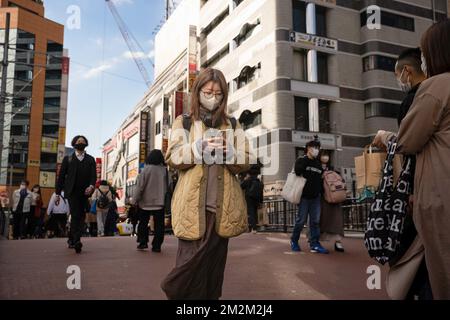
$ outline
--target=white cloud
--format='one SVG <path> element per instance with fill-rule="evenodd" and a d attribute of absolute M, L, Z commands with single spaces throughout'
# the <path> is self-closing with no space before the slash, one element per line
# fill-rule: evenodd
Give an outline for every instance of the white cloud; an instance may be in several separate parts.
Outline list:
<path fill-rule="evenodd" d="M 112 0 L 116 6 L 120 6 L 126 4 L 133 4 L 133 0 Z"/>
<path fill-rule="evenodd" d="M 90 79 L 95 77 L 99 75 L 103 72 L 112 68 L 113 67 L 112 65 L 108 63 L 105 63 L 90 69 L 85 73 L 83 77 L 86 79 Z"/>
<path fill-rule="evenodd" d="M 135 56 L 142 59 L 148 58 L 149 59 L 153 59 L 155 54 L 154 49 L 151 49 L 149 53 L 147 54 L 141 51 L 135 52 L 134 53 Z M 122 57 L 126 59 L 133 59 L 133 55 L 131 51 L 127 51 L 123 53 Z"/>

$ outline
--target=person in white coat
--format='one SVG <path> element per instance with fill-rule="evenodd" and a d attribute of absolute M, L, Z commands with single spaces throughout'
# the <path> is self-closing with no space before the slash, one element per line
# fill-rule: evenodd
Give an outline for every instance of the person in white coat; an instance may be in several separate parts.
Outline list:
<path fill-rule="evenodd" d="M 47 214 L 49 217 L 49 228 L 53 233 L 57 237 L 66 237 L 66 231 L 67 219 L 69 212 L 69 207 L 68 200 L 64 198 L 64 192 L 61 192 L 61 195 L 58 195 L 54 192 L 48 204 Z"/>

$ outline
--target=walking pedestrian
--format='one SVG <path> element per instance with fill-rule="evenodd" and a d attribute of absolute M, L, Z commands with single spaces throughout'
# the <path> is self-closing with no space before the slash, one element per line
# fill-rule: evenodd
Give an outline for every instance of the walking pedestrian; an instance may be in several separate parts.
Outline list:
<path fill-rule="evenodd" d="M 310 253 L 317 253 L 326 254 L 330 253 L 327 249 L 323 248 L 319 241 L 320 239 L 320 216 L 321 208 L 322 178 L 323 169 L 318 159 L 321 143 L 316 139 L 306 144 L 306 155 L 296 160 L 295 167 L 295 175 L 302 176 L 307 180 L 303 190 L 302 196 L 298 208 L 298 212 L 290 242 L 292 251 L 297 252 L 301 251 L 299 241 L 301 233 L 306 222 L 309 216 L 309 237 Z"/>
<path fill-rule="evenodd" d="M 131 237 L 136 237 L 137 235 L 137 229 L 136 229 L 138 222 L 138 211 L 135 205 L 131 204 L 133 203 L 133 199 L 132 197 L 128 197 L 126 201 L 126 205 L 125 207 L 127 219 L 130 224 L 132 224 L 133 228 L 132 230 Z"/>
<path fill-rule="evenodd" d="M 42 214 L 43 201 L 42 200 L 41 189 L 39 185 L 34 185 L 31 190 L 32 194 L 31 211 L 31 216 L 30 223 L 28 229 L 28 234 L 33 238 L 37 239 L 42 237 L 43 231 L 44 214 Z"/>
<path fill-rule="evenodd" d="M 29 185 L 29 181 L 23 180 L 20 185 L 20 189 L 14 191 L 13 196 L 13 218 L 14 222 L 13 231 L 13 237 L 15 240 L 22 239 L 26 239 L 27 235 L 27 229 L 30 222 L 31 216 L 31 208 L 32 194 L 28 189 Z"/>
<path fill-rule="evenodd" d="M 179 171 L 179 178 L 172 202 L 172 222 L 174 234 L 179 238 L 176 265 L 162 283 L 162 288 L 169 299 L 217 299 L 221 298 L 228 247 L 228 239 L 239 235 L 248 230 L 247 214 L 244 195 L 236 175 L 249 170 L 251 161 L 256 163 L 250 155 L 248 142 L 240 125 L 236 120 L 227 115 L 228 87 L 223 73 L 217 69 L 207 68 L 200 73 L 193 85 L 190 114 L 178 117 L 174 122 L 166 159 L 170 167 Z"/>
<path fill-rule="evenodd" d="M 64 198 L 64 192 L 61 192 L 61 195 L 57 195 L 56 193 L 53 193 L 49 202 L 47 210 L 47 215 L 50 217 L 48 225 L 51 232 L 52 231 L 54 236 L 61 238 L 66 236 L 66 231 L 67 217 L 69 213 L 69 207 L 67 199 Z"/>
<path fill-rule="evenodd" d="M 118 210 L 115 197 L 114 196 L 108 208 L 108 213 L 107 211 L 106 218 L 104 228 L 104 235 L 107 237 L 112 237 L 116 235 L 117 231 L 117 225 L 119 217 Z"/>
<path fill-rule="evenodd" d="M 398 137 L 398 148 L 401 153 L 417 155 L 416 163 L 413 218 L 418 234 L 424 245 L 426 265 L 429 275 L 432 290 L 433 298 L 438 299 L 450 299 L 450 233 L 450 199 L 447 194 L 450 187 L 450 43 L 450 20 L 446 19 L 433 25 L 426 31 L 421 40 L 421 46 L 423 57 L 422 65 L 424 72 L 428 77 L 421 85 L 416 95 L 413 105 L 401 124 Z"/>
<path fill-rule="evenodd" d="M 241 185 L 242 189 L 244 190 L 247 207 L 248 220 L 249 228 L 249 232 L 256 233 L 257 229 L 258 219 L 258 209 L 263 201 L 263 185 L 258 176 L 260 173 L 260 168 L 255 164 L 250 170 Z"/>
<path fill-rule="evenodd" d="M 321 201 L 320 228 L 321 234 L 321 239 L 328 241 L 334 241 L 334 245 L 335 251 L 340 252 L 345 252 L 342 242 L 344 235 L 344 218 L 342 209 L 341 204 L 336 203 L 334 204 L 326 201 L 323 193 L 322 192 Z M 328 151 L 322 150 L 319 156 L 323 172 L 331 171 L 335 171 L 334 167 L 330 164 L 330 155 Z"/>
<path fill-rule="evenodd" d="M 71 214 L 71 223 L 68 243 L 69 247 L 75 249 L 76 253 L 81 253 L 82 248 L 81 237 L 82 229 L 85 218 L 85 214 L 86 210 L 89 206 L 88 199 L 93 193 L 95 189 L 96 177 L 96 163 L 94 158 L 87 154 L 85 150 L 89 145 L 86 137 L 82 136 L 76 136 L 72 141 L 72 145 L 75 149 L 73 155 L 65 157 L 63 161 L 58 179 L 56 194 L 61 195 L 62 190 L 68 200 Z"/>
<path fill-rule="evenodd" d="M 95 191 L 91 199 L 91 200 L 96 202 L 96 214 L 97 224 L 98 236 L 103 237 L 105 234 L 105 224 L 108 212 L 109 212 L 109 208 L 113 200 L 113 195 L 108 182 L 103 180 L 101 181 L 99 186 Z"/>
<path fill-rule="evenodd" d="M 418 237 L 412 214 L 413 209 L 412 205 L 407 210 L 408 214 L 405 216 L 402 235 L 399 240 L 399 245 L 396 256 L 388 262 L 390 267 L 387 277 L 387 290 L 390 297 L 396 300 L 411 300 L 415 299 L 424 300 L 432 300 L 432 295 L 424 254 L 424 249 L 420 237 Z M 401 53 L 395 67 L 395 75 L 400 86 L 407 94 L 400 107 L 398 119 L 398 125 L 400 126 L 403 120 L 410 110 L 420 86 L 427 79 L 422 69 L 422 53 L 420 48 L 415 49 L 408 49 Z M 391 132 L 380 130 L 374 140 L 372 144 L 381 149 L 386 149 L 389 140 L 396 134 Z M 416 155 L 410 155 L 411 159 L 411 179 L 410 183 L 411 189 L 411 203 L 413 203 L 414 185 L 414 179 L 416 164 Z M 410 277 L 404 277 L 405 273 L 411 275 Z"/>
<path fill-rule="evenodd" d="M 148 226 L 151 215 L 154 221 L 154 235 L 152 243 L 152 252 L 161 252 L 161 247 L 163 243 L 165 230 L 164 223 L 165 216 L 164 213 L 165 197 L 168 190 L 168 173 L 161 150 L 152 150 L 148 156 L 146 161 L 146 165 L 138 177 L 136 190 L 131 202 L 138 207 L 138 217 L 139 221 L 137 234 L 138 250 L 144 250 L 148 248 L 149 236 L 149 230 Z"/>

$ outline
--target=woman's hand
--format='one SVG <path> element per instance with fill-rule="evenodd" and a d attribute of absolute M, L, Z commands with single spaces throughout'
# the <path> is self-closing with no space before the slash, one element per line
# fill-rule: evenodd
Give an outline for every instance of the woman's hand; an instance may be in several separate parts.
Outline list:
<path fill-rule="evenodd" d="M 372 143 L 372 145 L 380 149 L 385 149 L 386 147 L 384 143 L 383 142 L 383 137 L 386 133 L 387 132 L 383 130 L 379 130 Z"/>

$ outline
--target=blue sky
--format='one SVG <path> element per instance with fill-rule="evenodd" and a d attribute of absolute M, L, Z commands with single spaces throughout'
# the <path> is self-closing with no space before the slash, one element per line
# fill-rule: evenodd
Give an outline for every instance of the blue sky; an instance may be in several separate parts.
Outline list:
<path fill-rule="evenodd" d="M 146 90 L 146 86 L 133 60 L 117 26 L 104 0 L 45 0 L 46 18 L 65 25 L 65 48 L 69 49 L 69 55 L 71 59 L 67 127 L 67 146 L 72 137 L 78 134 L 86 135 L 90 141 L 88 152 L 94 156 L 100 156 L 103 143 L 111 136 L 143 96 Z M 165 13 L 165 0 L 115 0 L 118 11 L 143 48 L 146 56 L 152 56 L 154 35 L 151 33 L 164 17 Z M 80 10 L 80 18 L 81 24 L 79 29 L 70 29 L 67 22 L 72 15 L 66 11 L 75 4 Z M 153 78 L 153 70 L 150 64 L 146 64 L 151 76 Z"/>

